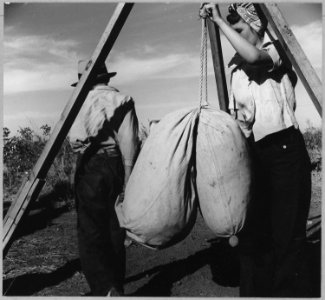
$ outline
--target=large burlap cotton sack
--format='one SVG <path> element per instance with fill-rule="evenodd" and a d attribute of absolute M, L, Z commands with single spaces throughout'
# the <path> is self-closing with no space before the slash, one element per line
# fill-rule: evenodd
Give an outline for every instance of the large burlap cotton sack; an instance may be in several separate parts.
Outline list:
<path fill-rule="evenodd" d="M 139 243 L 155 248 L 162 248 L 173 244 L 185 237 L 192 227 L 195 221 L 197 206 L 195 195 L 193 167 L 193 158 L 194 134 L 199 111 L 195 109 L 185 109 L 168 114 L 158 123 L 147 139 L 139 155 L 126 188 L 124 202 L 116 202 L 116 210 L 121 227 L 126 228 L 128 235 Z"/>
<path fill-rule="evenodd" d="M 204 219 L 209 228 L 218 236 L 223 237 L 228 237 L 236 234 L 243 226 L 245 219 L 247 206 L 251 196 L 251 163 L 246 140 L 237 124 L 230 115 L 212 107 L 207 106 L 202 108 L 198 126 L 197 145 L 196 149 L 197 189 L 200 208 Z"/>

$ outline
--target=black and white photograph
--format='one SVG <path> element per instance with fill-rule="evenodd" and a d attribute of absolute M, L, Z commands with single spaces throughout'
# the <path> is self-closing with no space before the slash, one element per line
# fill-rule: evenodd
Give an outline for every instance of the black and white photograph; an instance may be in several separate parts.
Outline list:
<path fill-rule="evenodd" d="M 213 297 L 322 298 L 322 244 L 321 239 L 322 191 L 322 73 L 324 8 L 322 2 L 295 2 L 167 1 L 122 2 L 118 1 L 85 1 L 9 2 L 1 3 L 0 14 L 3 23 L 2 42 L 2 182 L 3 214 L 2 237 L 2 296 L 101 297 Z"/>

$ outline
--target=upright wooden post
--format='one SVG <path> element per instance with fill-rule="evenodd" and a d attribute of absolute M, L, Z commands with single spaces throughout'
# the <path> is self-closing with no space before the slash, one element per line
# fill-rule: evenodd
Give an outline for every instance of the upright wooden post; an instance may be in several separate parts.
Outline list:
<path fill-rule="evenodd" d="M 291 62 L 304 86 L 315 106 L 319 114 L 322 115 L 322 86 L 321 82 L 302 49 L 278 7 L 275 3 L 266 3 L 264 4 L 258 4 L 268 21 L 277 36 L 280 43 L 284 51 L 288 58 Z"/>
<path fill-rule="evenodd" d="M 218 95 L 220 109 L 226 112 L 229 112 L 228 106 L 229 102 L 225 72 L 223 58 L 221 42 L 219 29 L 212 21 L 208 19 L 207 22 L 211 48 L 213 63 Z"/>
<path fill-rule="evenodd" d="M 116 8 L 91 58 L 88 63 L 87 67 L 71 96 L 69 101 L 66 106 L 47 143 L 41 155 L 17 197 L 10 207 L 4 219 L 3 234 L 3 250 L 5 254 L 8 249 L 10 240 L 19 222 L 23 216 L 30 202 L 37 198 L 41 189 L 44 184 L 47 173 L 51 165 L 70 129 L 88 93 L 92 81 L 96 75 L 96 69 L 104 62 L 112 48 L 134 4 L 132 3 L 119 3 Z"/>
<path fill-rule="evenodd" d="M 3 28 L 4 22 L 4 4 L 1 4 L 0 7 L 0 27 Z M 4 86 L 3 81 L 4 75 L 3 77 L 3 72 L 1 72 L 0 77 L 0 88 L 1 96 L 3 91 Z M 4 149 L 4 143 L 3 134 L 2 132 L 2 137 L 0 140 L 0 145 L 1 149 Z M 4 35 L 4 34 L 3 30 L 0 30 L 0 40 L 3 41 Z M 5 53 L 3 52 L 4 50 L 3 43 L 0 43 L 0 53 Z M 3 56 L 5 55 L 1 55 L 0 58 L 0 65 L 3 66 L 3 60 L 4 62 Z M 3 161 L 3 151 L 0 151 L 0 161 L 4 162 Z M 1 171 L 0 178 L 0 182 L 3 183 L 3 171 Z M 0 189 L 0 194 L 3 198 L 3 184 L 2 187 Z M 1 121 L 3 121 L 3 113 L 1 116 Z"/>

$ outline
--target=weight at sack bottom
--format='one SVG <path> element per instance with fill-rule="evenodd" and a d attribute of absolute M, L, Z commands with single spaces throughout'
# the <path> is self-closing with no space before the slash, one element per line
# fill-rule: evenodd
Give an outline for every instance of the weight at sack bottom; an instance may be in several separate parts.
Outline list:
<path fill-rule="evenodd" d="M 146 246 L 157 249 L 165 248 L 179 242 L 187 236 L 195 223 L 198 205 L 208 227 L 219 237 L 230 237 L 239 232 L 245 221 L 247 206 L 250 198 L 251 180 L 250 162 L 246 140 L 236 122 L 227 114 L 215 108 L 206 105 L 200 109 L 183 109 L 166 115 L 156 126 L 147 139 L 141 151 L 126 188 L 124 202 L 116 202 L 116 210 L 121 226 L 126 228 L 128 235 L 138 242 Z"/>

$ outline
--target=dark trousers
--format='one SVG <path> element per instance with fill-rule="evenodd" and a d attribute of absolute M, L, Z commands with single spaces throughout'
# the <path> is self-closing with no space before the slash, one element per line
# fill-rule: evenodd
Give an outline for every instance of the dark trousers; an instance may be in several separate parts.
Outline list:
<path fill-rule="evenodd" d="M 122 190 L 124 178 L 124 168 L 120 157 L 108 157 L 107 153 L 97 154 L 87 153 L 78 158 L 75 179 L 75 191 L 78 221 L 77 225 L 79 249 L 79 253 L 83 272 L 90 287 L 92 295 L 97 296 L 105 296 L 113 286 L 117 291 L 122 292 L 125 273 L 125 249 L 124 244 L 125 232 L 120 226 L 115 211 L 114 206 L 117 196 Z"/>
<path fill-rule="evenodd" d="M 301 132 L 292 127 L 283 131 L 270 135 L 256 143 L 251 143 L 255 169 L 255 194 L 248 210 L 246 225 L 240 236 L 240 253 L 241 269 L 240 296 L 247 297 L 298 297 L 303 296 L 300 290 L 299 283 L 304 261 L 306 237 L 306 224 L 310 205 L 311 187 L 310 161 Z"/>

